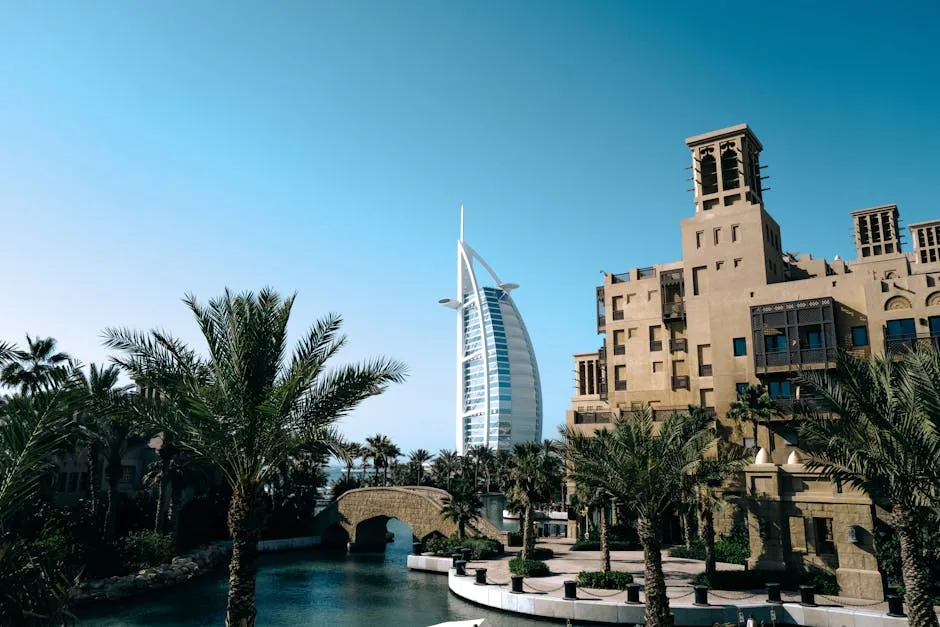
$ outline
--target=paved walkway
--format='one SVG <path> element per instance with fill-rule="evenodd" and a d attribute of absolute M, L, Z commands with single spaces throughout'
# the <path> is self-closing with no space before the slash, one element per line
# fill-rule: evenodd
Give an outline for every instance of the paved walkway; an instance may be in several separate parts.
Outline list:
<path fill-rule="evenodd" d="M 555 557 L 545 561 L 551 570 L 552 576 L 524 579 L 524 592 L 562 597 L 564 580 L 574 580 L 579 572 L 585 570 L 600 570 L 600 551 L 571 551 L 572 540 L 562 539 L 540 539 L 538 546 L 553 549 Z M 664 549 L 663 554 L 663 569 L 667 585 L 667 595 L 671 600 L 689 604 L 695 599 L 691 581 L 693 575 L 704 570 L 703 561 L 668 557 Z M 468 574 L 473 574 L 474 568 L 486 568 L 488 583 L 509 586 L 508 560 L 517 555 L 519 548 L 507 548 L 507 555 L 497 560 L 472 561 L 468 566 Z M 642 551 L 611 551 L 611 566 L 613 570 L 632 573 L 635 583 L 644 583 L 644 563 Z M 751 591 L 709 591 L 709 600 L 713 605 L 727 602 L 742 603 L 763 603 L 766 599 L 766 589 L 762 588 Z M 816 602 L 820 605 L 842 606 L 883 612 L 887 611 L 887 602 L 823 595 L 816 593 Z M 596 590 L 578 587 L 578 598 L 626 601 L 626 591 Z M 741 565 L 718 563 L 719 570 L 744 570 Z M 782 592 L 783 601 L 799 602 L 799 595 Z"/>

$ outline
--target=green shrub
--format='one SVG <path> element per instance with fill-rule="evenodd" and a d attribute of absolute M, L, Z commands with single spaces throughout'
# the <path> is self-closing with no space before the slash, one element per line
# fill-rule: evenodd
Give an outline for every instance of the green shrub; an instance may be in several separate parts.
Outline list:
<path fill-rule="evenodd" d="M 718 570 L 711 579 L 703 572 L 698 573 L 692 577 L 692 585 L 705 585 L 718 590 L 752 590 L 764 588 L 768 582 L 780 583 L 782 588 L 786 590 L 797 590 L 800 585 L 813 585 L 817 593 L 829 595 L 839 595 L 839 587 L 834 576 L 819 570 L 814 569 L 809 571 L 767 571 L 763 570 L 745 571 L 730 571 Z"/>
<path fill-rule="evenodd" d="M 601 589 L 622 590 L 626 589 L 627 585 L 633 583 L 633 578 L 630 573 L 614 571 L 607 572 L 599 571 L 581 571 L 577 577 L 578 586 L 596 589 Z"/>
<path fill-rule="evenodd" d="M 669 557 L 701 560 L 705 560 L 705 543 L 699 538 L 694 538 L 689 547 L 683 546 L 679 546 L 673 547 L 668 550 Z"/>
<path fill-rule="evenodd" d="M 570 550 L 577 551 L 600 551 L 600 544 L 599 540 L 589 540 L 578 540 L 571 546 Z M 615 551 L 639 550 L 640 546 L 632 542 L 617 540 L 608 540 L 608 550 Z"/>
<path fill-rule="evenodd" d="M 535 547 L 529 554 L 528 556 L 530 560 L 544 560 L 553 558 L 554 554 L 552 549 L 545 547 Z"/>
<path fill-rule="evenodd" d="M 174 555 L 174 548 L 172 538 L 152 531 L 135 531 L 120 539 L 115 542 L 115 548 L 124 572 L 133 572 L 150 566 L 154 566 L 169 562 Z"/>
<path fill-rule="evenodd" d="M 425 544 L 427 551 L 431 552 L 438 556 L 448 557 L 463 548 L 471 549 L 471 559 L 476 560 L 492 559 L 503 554 L 504 548 L 500 542 L 489 538 L 481 537 L 470 537 L 460 540 L 455 535 L 448 538 L 440 536 L 429 539 Z"/>
<path fill-rule="evenodd" d="M 735 530 L 730 534 L 715 541 L 715 557 L 718 562 L 744 565 L 750 556 L 749 536 L 746 530 Z M 680 546 L 669 549 L 669 556 L 674 557 L 701 560 L 705 560 L 705 542 L 700 538 L 694 538 L 690 548 Z"/>
<path fill-rule="evenodd" d="M 544 562 L 536 560 L 523 560 L 517 557 L 510 560 L 509 567 L 511 573 L 517 575 L 522 575 L 526 577 L 535 577 L 546 576 L 550 574 L 549 568 Z"/>
<path fill-rule="evenodd" d="M 518 532 L 510 531 L 507 538 L 509 547 L 521 547 L 523 538 L 522 533 Z"/>

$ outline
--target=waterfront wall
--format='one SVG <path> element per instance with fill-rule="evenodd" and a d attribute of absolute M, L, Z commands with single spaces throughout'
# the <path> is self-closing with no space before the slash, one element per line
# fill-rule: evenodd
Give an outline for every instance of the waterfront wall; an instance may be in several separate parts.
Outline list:
<path fill-rule="evenodd" d="M 414 570 L 447 574 L 452 567 L 453 559 L 449 557 L 438 557 L 431 555 L 408 555 L 407 560 L 407 565 L 410 570 Z"/>
<path fill-rule="evenodd" d="M 473 576 L 457 577 L 454 569 L 448 569 L 448 582 L 450 591 L 457 596 L 471 602 L 503 611 L 553 619 L 565 619 L 610 624 L 644 624 L 644 605 L 598 600 L 572 600 L 540 594 L 514 594 L 504 587 L 493 585 L 477 585 Z M 671 611 L 675 618 L 675 624 L 690 627 L 706 627 L 727 623 L 738 624 L 738 609 L 747 617 L 754 616 L 758 623 L 771 624 L 770 611 L 774 607 L 777 624 L 800 625 L 806 627 L 829 627 L 833 625 L 846 625 L 856 627 L 907 627 L 907 618 L 890 617 L 883 613 L 840 607 L 807 607 L 792 603 L 773 605 L 765 603 L 742 603 L 705 606 L 696 606 L 689 604 L 671 604 Z"/>

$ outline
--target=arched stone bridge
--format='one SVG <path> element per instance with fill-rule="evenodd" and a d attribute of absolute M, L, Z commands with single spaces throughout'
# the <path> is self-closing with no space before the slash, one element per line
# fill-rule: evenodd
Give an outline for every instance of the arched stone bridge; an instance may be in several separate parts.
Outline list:
<path fill-rule="evenodd" d="M 410 526 L 414 536 L 422 541 L 439 534 L 449 536 L 457 532 L 456 525 L 441 514 L 447 492 L 438 488 L 401 486 L 403 487 L 368 487 L 347 491 L 329 505 L 314 518 L 314 534 L 320 535 L 325 546 L 347 546 L 351 550 L 384 550 L 387 521 L 392 517 Z M 506 533 L 481 516 L 467 528 L 468 534 L 481 535 L 507 543 Z"/>

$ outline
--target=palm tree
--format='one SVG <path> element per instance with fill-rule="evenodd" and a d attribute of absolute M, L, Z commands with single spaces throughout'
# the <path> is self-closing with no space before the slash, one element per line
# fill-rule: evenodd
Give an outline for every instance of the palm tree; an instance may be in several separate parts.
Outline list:
<path fill-rule="evenodd" d="M 345 336 L 339 335 L 342 319 L 336 314 L 327 315 L 303 335 L 291 355 L 287 356 L 287 326 L 295 296 L 284 298 L 267 287 L 259 292 L 236 295 L 229 292 L 203 306 L 190 295 L 183 300 L 196 319 L 208 347 L 209 357 L 202 357 L 181 341 L 159 331 L 141 332 L 119 329 L 106 330 L 106 345 L 125 354 L 116 360 L 137 381 L 157 391 L 174 409 L 166 415 L 167 428 L 179 436 L 179 445 L 207 463 L 224 477 L 233 492 L 227 517 L 233 541 L 226 620 L 227 627 L 248 627 L 254 625 L 258 543 L 265 520 L 264 488 L 280 463 L 299 450 L 318 443 L 332 445 L 339 441 L 334 424 L 363 401 L 384 391 L 389 384 L 403 382 L 407 371 L 402 363 L 384 358 L 327 371 L 327 363 L 345 344 Z"/>
<path fill-rule="evenodd" d="M 504 449 L 496 452 L 493 463 L 495 479 L 498 488 L 504 491 L 507 490 L 509 470 L 511 463 L 511 452 Z"/>
<path fill-rule="evenodd" d="M 815 391 L 814 405 L 835 415 L 834 419 L 817 412 L 801 424 L 800 437 L 806 443 L 809 455 L 807 467 L 822 471 L 827 477 L 865 492 L 876 502 L 890 507 L 894 528 L 900 542 L 902 573 L 910 625 L 937 627 L 938 621 L 931 602 L 929 569 L 918 529 L 927 512 L 937 508 L 940 483 L 940 351 L 920 346 L 916 351 L 906 354 L 900 362 L 876 356 L 866 360 L 840 353 L 834 373 L 803 372 L 797 380 Z"/>
<path fill-rule="evenodd" d="M 601 565 L 601 572 L 611 572 L 611 565 L 609 543 L 609 529 L 608 510 L 613 503 L 610 495 L 605 489 L 576 484 L 575 493 L 573 499 L 574 503 L 586 507 L 589 518 L 592 509 L 597 509 L 599 516 L 599 545 Z"/>
<path fill-rule="evenodd" d="M 763 386 L 757 385 L 748 385 L 744 390 L 740 391 L 736 400 L 732 402 L 726 416 L 731 419 L 753 423 L 755 446 L 759 447 L 758 438 L 758 425 L 769 420 L 779 412 L 774 402 Z M 771 446 L 774 438 L 770 438 Z"/>
<path fill-rule="evenodd" d="M 439 451 L 436 459 L 433 464 L 433 470 L 438 484 L 444 483 L 446 490 L 450 490 L 452 478 L 458 469 L 459 461 L 459 457 L 455 451 L 443 449 Z"/>
<path fill-rule="evenodd" d="M 479 480 L 477 476 L 481 469 L 485 479 L 485 485 L 484 492 L 488 492 L 490 481 L 492 464 L 495 458 L 493 450 L 487 446 L 479 445 L 471 449 L 471 453 L 475 463 L 474 467 L 475 483 Z"/>
<path fill-rule="evenodd" d="M 350 441 L 343 441 L 337 445 L 336 452 L 339 459 L 343 461 L 346 467 L 345 476 L 347 484 L 351 481 L 351 473 L 357 459 L 362 453 L 362 445 L 356 442 Z"/>
<path fill-rule="evenodd" d="M 707 577 L 712 577 L 716 570 L 714 513 L 726 504 L 723 490 L 729 479 L 741 472 L 752 460 L 750 453 L 741 446 L 718 438 L 716 433 L 716 451 L 700 463 L 698 469 L 691 475 L 696 489 L 696 499 L 701 526 L 700 535 L 705 546 L 705 572 Z"/>
<path fill-rule="evenodd" d="M 433 456 L 430 452 L 425 449 L 421 448 L 411 452 L 409 456 L 409 463 L 415 467 L 417 478 L 417 485 L 421 485 L 423 476 L 423 465 L 431 460 Z"/>
<path fill-rule="evenodd" d="M 479 519 L 483 503 L 474 485 L 465 480 L 461 480 L 456 482 L 449 494 L 443 498 L 444 505 L 441 510 L 441 514 L 445 519 L 453 521 L 456 525 L 458 530 L 458 539 L 463 540 L 466 536 L 466 526 L 472 524 L 474 520 Z"/>
<path fill-rule="evenodd" d="M 0 373 L 0 382 L 10 387 L 16 388 L 25 393 L 48 388 L 62 382 L 68 375 L 69 354 L 62 352 L 56 352 L 56 340 L 52 338 L 33 338 L 27 334 L 27 347 L 26 351 L 16 350 L 11 345 L 4 345 L 3 350 L 9 360 Z"/>
<path fill-rule="evenodd" d="M 158 533 L 168 533 L 175 542 L 178 536 L 180 513 L 184 505 L 183 498 L 188 488 L 204 489 L 208 486 L 209 475 L 203 462 L 180 448 L 170 435 L 162 434 L 159 449 L 157 450 L 158 458 L 147 467 L 141 479 L 142 486 L 157 490 L 156 500 L 157 506 L 154 529 Z"/>
<path fill-rule="evenodd" d="M 670 612 L 661 560 L 662 524 L 667 511 L 677 503 L 685 476 L 697 471 L 705 454 L 715 441 L 715 435 L 688 414 L 674 414 L 661 423 L 655 423 L 650 408 L 635 411 L 632 418 L 618 421 L 612 430 L 599 429 L 593 437 L 580 434 L 569 426 L 564 429 L 570 475 L 576 483 L 605 490 L 637 516 L 637 532 L 644 550 L 646 603 L 645 624 L 652 627 L 670 625 Z"/>
<path fill-rule="evenodd" d="M 377 434 L 374 436 L 366 438 L 366 449 L 368 457 L 373 460 L 374 470 L 374 482 L 378 484 L 378 472 L 381 467 L 383 470 L 383 483 L 388 483 L 388 468 L 391 461 L 402 454 L 397 445 L 393 444 L 387 436 L 382 434 Z"/>
<path fill-rule="evenodd" d="M 553 490 L 560 480 L 561 472 L 560 458 L 553 449 L 538 442 L 525 442 L 516 444 L 513 449 L 509 474 L 509 488 L 507 494 L 510 509 L 522 513 L 523 545 L 520 555 L 524 560 L 528 558 L 535 546 L 534 518 L 536 507 L 550 502 Z"/>

